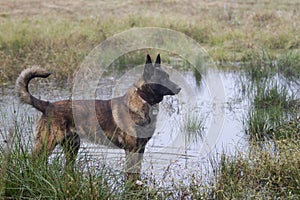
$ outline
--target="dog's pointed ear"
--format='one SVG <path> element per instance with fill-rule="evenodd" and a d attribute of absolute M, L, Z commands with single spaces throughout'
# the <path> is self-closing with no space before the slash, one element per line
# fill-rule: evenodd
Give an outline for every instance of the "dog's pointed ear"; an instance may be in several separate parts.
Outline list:
<path fill-rule="evenodd" d="M 148 64 L 152 64 L 152 62 L 151 58 L 149 54 L 147 54 L 146 62 L 146 66 Z"/>
<path fill-rule="evenodd" d="M 149 54 L 147 54 L 146 62 L 145 65 L 143 75 L 146 80 L 149 80 L 153 74 L 154 73 L 154 69 L 151 58 Z"/>
<path fill-rule="evenodd" d="M 155 62 L 155 67 L 160 67 L 161 65 L 161 61 L 160 54 L 158 54 Z"/>

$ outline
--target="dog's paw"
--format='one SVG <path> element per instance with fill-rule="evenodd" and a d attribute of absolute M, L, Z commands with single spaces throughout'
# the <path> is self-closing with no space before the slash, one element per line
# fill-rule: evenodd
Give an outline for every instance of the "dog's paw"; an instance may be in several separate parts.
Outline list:
<path fill-rule="evenodd" d="M 136 180 L 136 185 L 138 186 L 142 186 L 144 183 L 142 181 L 138 180 Z"/>

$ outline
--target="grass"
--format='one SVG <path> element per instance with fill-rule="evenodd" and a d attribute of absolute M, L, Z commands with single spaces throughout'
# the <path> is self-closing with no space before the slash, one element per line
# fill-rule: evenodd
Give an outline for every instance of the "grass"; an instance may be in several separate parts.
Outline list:
<path fill-rule="evenodd" d="M 249 99 L 250 107 L 248 114 L 244 117 L 245 133 L 250 137 L 250 143 L 249 152 L 241 152 L 231 157 L 224 154 L 220 160 L 219 173 L 216 177 L 217 186 L 216 193 L 217 199 L 275 199 L 280 198 L 291 199 L 295 199 L 299 198 L 299 176 L 298 172 L 299 166 L 299 138 L 300 134 L 299 123 L 299 102 L 297 94 L 297 86 L 299 79 L 298 61 L 299 57 L 298 51 L 283 54 L 278 57 L 273 57 L 269 51 L 264 49 L 260 52 L 248 51 L 243 64 L 243 69 L 244 75 L 240 80 L 243 95 Z"/>
<path fill-rule="evenodd" d="M 288 52 L 288 53 L 281 55 L 278 59 L 278 66 L 279 70 L 283 75 L 287 81 L 288 82 L 292 84 L 292 83 L 296 83 L 299 84 L 300 72 L 300 52 Z"/>
<path fill-rule="evenodd" d="M 250 109 L 248 114 L 245 118 L 244 122 L 245 126 L 245 133 L 249 135 L 252 141 L 259 141 L 267 139 L 275 139 L 284 138 L 289 135 L 283 132 L 282 133 L 274 131 L 279 127 L 287 123 L 295 121 L 299 115 L 299 101 L 296 97 L 291 90 L 284 85 L 279 85 L 275 80 L 275 84 L 272 79 L 267 82 L 264 82 L 254 89 L 254 95 L 251 109 Z"/>
<path fill-rule="evenodd" d="M 260 52 L 248 52 L 248 53 L 242 65 L 243 67 L 240 85 L 242 94 L 249 99 L 250 106 L 251 108 L 244 120 L 245 129 L 245 133 L 250 136 L 251 141 L 259 141 L 267 139 L 279 138 L 288 136 L 287 134 L 274 131 L 284 124 L 295 121 L 299 115 L 299 102 L 297 94 L 297 88 L 299 73 L 298 68 L 299 53 L 297 52 L 289 53 L 282 55 L 278 58 L 272 57 L 268 51 L 264 50 Z"/>
<path fill-rule="evenodd" d="M 270 199 L 279 198 L 296 199 L 300 197 L 299 185 L 300 181 L 299 170 L 300 165 L 299 136 L 282 140 L 273 140 L 272 145 L 266 145 L 262 148 L 258 146 L 252 146 L 249 153 L 237 151 L 235 155 L 229 156 L 224 153 L 220 157 L 214 156 L 210 163 L 212 167 L 211 172 L 205 172 L 201 171 L 201 164 L 188 174 L 186 180 L 171 178 L 168 183 L 149 175 L 143 177 L 144 185 L 137 188 L 133 187 L 132 183 L 123 181 L 123 173 L 115 171 L 107 166 L 96 164 L 90 165 L 84 156 L 77 160 L 75 171 L 66 171 L 62 168 L 64 164 L 61 153 L 57 153 L 47 164 L 39 159 L 34 161 L 30 158 L 30 142 L 24 144 L 25 137 L 20 134 L 20 129 L 16 128 L 14 133 L 4 132 L 14 136 L 6 145 L 2 145 L 0 151 L 1 172 L 0 197 L 10 199 L 129 199 L 225 199 L 245 199 L 249 198 L 262 199 Z M 286 128 L 281 127 L 280 131 Z M 22 124 L 16 124 L 17 127 Z"/>
<path fill-rule="evenodd" d="M 300 188 L 299 163 L 300 154 L 299 147 L 299 137 L 291 139 L 274 141 L 275 150 L 271 145 L 262 149 L 256 146 L 250 153 L 239 153 L 233 157 L 223 156 L 221 162 L 216 180 L 217 184 L 216 193 L 216 199 L 275 199 L 279 198 L 290 199 L 297 199 L 300 195 L 299 186 Z"/>
<path fill-rule="evenodd" d="M 43 159 L 33 160 L 30 155 L 30 151 L 31 141 L 25 136 L 21 134 L 22 130 L 20 124 L 16 124 L 14 132 L 10 133 L 6 132 L 1 135 L 7 139 L 6 144 L 1 145 L 0 153 L 1 173 L 0 198 L 19 199 L 67 199 L 121 199 L 126 197 L 132 195 L 131 186 L 130 182 L 126 183 L 120 177 L 124 175 L 113 172 L 110 168 L 102 165 L 97 165 L 90 166 L 86 157 L 81 157 L 76 163 L 76 168 L 72 171 L 64 170 L 63 154 L 59 152 L 46 164 Z M 138 192 L 136 196 L 140 195 Z"/>
<path fill-rule="evenodd" d="M 244 56 L 241 65 L 245 72 L 245 75 L 251 84 L 248 89 L 249 91 L 257 87 L 263 87 L 264 82 L 268 81 L 269 79 L 276 78 L 282 78 L 286 79 L 287 84 L 299 83 L 300 65 L 299 66 L 300 57 L 300 53 L 298 50 L 284 53 L 281 54 L 277 57 L 272 56 L 270 52 L 264 48 L 259 51 L 247 51 Z"/>
<path fill-rule="evenodd" d="M 28 65 L 40 65 L 49 69 L 55 73 L 58 80 L 68 81 L 72 80 L 74 72 L 89 52 L 102 41 L 116 33 L 135 27 L 145 27 L 145 26 L 170 28 L 184 33 L 194 39 L 207 49 L 214 60 L 223 65 L 232 62 L 245 60 L 248 51 L 259 52 L 263 48 L 270 52 L 271 56 L 278 57 L 284 52 L 292 52 L 299 48 L 300 43 L 297 37 L 300 33 L 298 22 L 300 16 L 298 12 L 291 12 L 298 4 L 297 0 L 284 2 L 280 1 L 262 1 L 255 3 L 248 1 L 230 3 L 223 1 L 211 3 L 203 1 L 188 3 L 175 1 L 161 2 L 142 2 L 120 1 L 112 3 L 108 1 L 103 3 L 95 1 L 79 2 L 56 2 L 46 3 L 21 0 L 15 3 L 8 1 L 2 3 L 4 10 L 0 12 L 0 67 L 0 81 L 5 85 L 13 82 L 20 71 Z"/>
<path fill-rule="evenodd" d="M 191 142 L 196 142 L 200 139 L 201 141 L 203 138 L 203 137 L 205 126 L 205 122 L 204 117 L 200 117 L 202 116 L 198 113 L 200 112 L 192 111 L 190 111 L 185 114 L 182 120 L 182 134 L 183 134 L 188 138 L 186 138 L 189 144 Z"/>

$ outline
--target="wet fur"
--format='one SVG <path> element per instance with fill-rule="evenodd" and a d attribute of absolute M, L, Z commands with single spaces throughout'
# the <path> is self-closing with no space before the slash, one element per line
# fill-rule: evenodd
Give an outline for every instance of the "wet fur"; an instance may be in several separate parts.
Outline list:
<path fill-rule="evenodd" d="M 16 82 L 16 91 L 21 102 L 31 105 L 43 113 L 36 126 L 35 133 L 35 140 L 33 150 L 33 156 L 37 157 L 42 154 L 49 156 L 55 146 L 59 144 L 63 147 L 66 158 L 66 166 L 73 165 L 80 146 L 80 137 L 84 137 L 93 142 L 99 144 L 114 145 L 124 149 L 126 153 L 126 158 L 125 169 L 128 176 L 134 179 L 138 179 L 140 174 L 141 163 L 146 144 L 151 138 L 155 130 L 156 116 L 152 114 L 152 109 L 162 100 L 164 95 L 174 95 L 179 93 L 180 89 L 175 83 L 171 82 L 167 73 L 160 68 L 160 55 L 158 55 L 154 66 L 148 54 L 142 77 L 122 96 L 108 100 L 79 100 L 73 101 L 69 100 L 65 100 L 53 102 L 44 101 L 36 98 L 30 94 L 28 87 L 30 80 L 36 77 L 46 78 L 51 74 L 47 71 L 38 67 L 32 67 L 24 70 L 20 75 Z M 96 118 L 92 113 L 96 113 Z"/>

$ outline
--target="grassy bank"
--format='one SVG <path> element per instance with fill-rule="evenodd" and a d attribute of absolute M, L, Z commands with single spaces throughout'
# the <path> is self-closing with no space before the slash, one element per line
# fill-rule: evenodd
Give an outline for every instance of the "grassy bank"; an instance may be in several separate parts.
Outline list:
<path fill-rule="evenodd" d="M 216 181 L 216 199 L 275 199 L 279 198 L 290 199 L 298 199 L 300 196 L 300 181 L 299 171 L 300 163 L 299 137 L 293 137 L 295 138 L 284 140 L 279 140 L 273 141 L 273 143 L 269 145 L 264 145 L 264 148 L 258 147 L 252 148 L 252 150 L 249 154 L 241 153 L 231 157 L 226 156 L 222 157 L 218 175 Z"/>
<path fill-rule="evenodd" d="M 62 2 L 54 1 L 47 3 L 40 1 L 28 1 L 21 0 L 13 2 L 7 1 L 1 1 L 0 20 L 0 79 L 3 85 L 14 81 L 21 69 L 29 65 L 39 65 L 51 69 L 59 80 L 69 80 L 73 78 L 73 73 L 85 57 L 97 44 L 116 33 L 135 27 L 145 27 L 145 26 L 170 28 L 184 33 L 193 38 L 208 50 L 213 59 L 222 63 L 247 60 L 248 55 L 265 49 L 274 57 L 279 57 L 280 54 L 299 49 L 300 43 L 300 31 L 299 27 L 300 15 L 296 8 L 300 6 L 298 1 L 261 1 L 255 3 L 251 1 L 235 2 L 220 1 L 212 2 L 201 1 L 193 2 L 180 1 L 150 2 L 119 1 L 115 2 L 80 1 L 76 2 L 66 1 Z"/>

